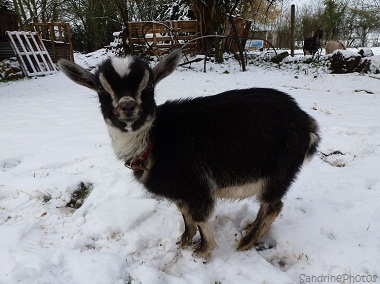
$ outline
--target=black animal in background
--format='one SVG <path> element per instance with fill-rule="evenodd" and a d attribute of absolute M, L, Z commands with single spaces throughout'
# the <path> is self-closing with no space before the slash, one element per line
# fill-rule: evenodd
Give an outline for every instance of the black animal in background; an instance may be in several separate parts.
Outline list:
<path fill-rule="evenodd" d="M 304 50 L 304 55 L 315 55 L 315 54 L 321 46 L 321 40 L 323 36 L 323 32 L 322 30 L 318 28 L 314 33 L 314 36 L 312 37 L 306 38 L 304 41 L 303 52 Z"/>
<path fill-rule="evenodd" d="M 154 88 L 164 78 L 172 73 L 181 59 L 181 51 L 177 49 L 166 56 L 152 69 L 142 59 L 132 56 L 108 59 L 99 66 L 95 74 L 91 73 L 78 65 L 63 59 L 59 61 L 60 68 L 67 76 L 77 83 L 90 88 L 98 93 L 102 113 L 108 129 L 116 156 L 134 171 L 135 176 L 150 192 L 168 199 L 176 204 L 184 219 L 185 229 L 178 242 L 181 249 L 193 244 L 192 240 L 199 229 L 201 241 L 194 245 L 194 254 L 207 259 L 217 245 L 209 227 L 208 222 L 215 208 L 217 198 L 226 198 L 239 199 L 255 196 L 260 203 L 260 207 L 256 220 L 246 228 L 246 233 L 237 244 L 237 250 L 246 250 L 252 248 L 268 230 L 274 220 L 280 213 L 283 206 L 282 199 L 299 172 L 305 159 L 311 158 L 316 151 L 320 140 L 317 122 L 299 107 L 292 97 L 282 92 L 267 88 L 256 88 L 228 91 L 213 96 L 174 100 L 156 106 Z"/>

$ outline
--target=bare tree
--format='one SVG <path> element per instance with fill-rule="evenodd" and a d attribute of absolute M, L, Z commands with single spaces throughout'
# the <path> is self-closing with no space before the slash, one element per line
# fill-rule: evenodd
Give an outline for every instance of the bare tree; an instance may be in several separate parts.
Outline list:
<path fill-rule="evenodd" d="M 350 42 L 358 44 L 361 46 L 366 46 L 367 44 L 368 36 L 373 33 L 379 32 L 380 28 L 380 8 L 375 0 L 374 2 L 368 1 L 357 0 L 352 3 L 349 9 L 349 14 L 348 25 L 350 28 L 351 33 Z M 355 40 L 356 38 L 360 40 L 357 43 Z"/>
<path fill-rule="evenodd" d="M 20 19 L 20 28 L 25 29 L 29 23 L 35 22 L 55 22 L 59 19 L 60 13 L 60 7 L 64 4 L 65 0 L 13 0 L 13 6 Z"/>

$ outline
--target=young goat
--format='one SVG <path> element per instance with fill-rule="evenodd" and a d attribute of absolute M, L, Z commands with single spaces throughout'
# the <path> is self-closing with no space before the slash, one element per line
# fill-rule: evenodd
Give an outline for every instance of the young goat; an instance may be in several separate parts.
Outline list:
<path fill-rule="evenodd" d="M 169 101 L 157 107 L 154 98 L 154 87 L 164 78 L 172 73 L 178 64 L 181 57 L 181 51 L 177 49 L 166 56 L 152 70 L 145 61 L 137 57 L 114 58 L 106 60 L 94 74 L 67 60 L 60 60 L 59 65 L 62 71 L 75 82 L 97 91 L 103 116 L 109 131 L 116 156 L 134 171 L 134 175 L 150 192 L 169 199 L 176 204 L 184 219 L 185 229 L 178 243 L 181 248 L 189 246 L 198 229 L 202 240 L 194 247 L 194 254 L 207 259 L 212 251 L 217 245 L 209 229 L 208 221 L 215 207 L 217 198 L 226 198 L 239 199 L 256 196 L 261 205 L 256 220 L 246 228 L 246 233 L 237 246 L 237 250 L 246 250 L 255 245 L 268 230 L 273 221 L 279 214 L 283 205 L 281 200 L 298 173 L 305 159 L 313 156 L 319 143 L 318 128 L 316 121 L 302 110 L 290 96 L 274 89 L 256 88 L 229 91 L 212 96 Z"/>

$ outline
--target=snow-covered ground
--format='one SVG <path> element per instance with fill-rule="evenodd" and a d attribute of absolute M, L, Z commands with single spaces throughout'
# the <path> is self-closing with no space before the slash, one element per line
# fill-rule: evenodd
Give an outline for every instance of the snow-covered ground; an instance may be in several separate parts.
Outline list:
<path fill-rule="evenodd" d="M 180 68 L 156 88 L 156 96 L 158 103 L 183 97 L 205 96 L 234 88 L 271 87 L 287 92 L 295 98 L 302 108 L 317 119 L 321 128 L 322 141 L 319 154 L 304 168 L 284 200 L 284 209 L 264 239 L 264 249 L 238 252 L 234 248 L 244 226 L 255 218 L 258 207 L 253 199 L 238 201 L 221 200 L 211 221 L 211 226 L 219 246 L 207 263 L 193 257 L 190 249 L 179 250 L 175 243 L 184 228 L 181 215 L 173 204 L 150 195 L 134 180 L 130 171 L 114 158 L 106 128 L 101 115 L 96 95 L 90 90 L 74 84 L 61 73 L 48 76 L 0 84 L 0 283 L 258 283 L 341 283 L 380 282 L 380 76 L 373 74 L 357 74 L 336 75 L 283 68 L 248 66 L 248 71 L 242 73 L 233 59 L 220 66 L 209 64 L 207 73 L 200 72 L 202 63 L 194 69 Z M 93 191 L 78 210 L 66 206 L 81 182 L 93 185 Z M 104 52 L 97 52 L 91 55 L 76 55 L 76 62 L 83 66 L 91 66 L 105 58 Z M 373 49 L 376 55 L 380 55 L 380 49 Z"/>

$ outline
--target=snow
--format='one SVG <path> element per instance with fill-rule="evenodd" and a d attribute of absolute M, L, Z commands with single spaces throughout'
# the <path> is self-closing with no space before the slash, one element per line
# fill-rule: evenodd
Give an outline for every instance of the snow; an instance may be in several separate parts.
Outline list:
<path fill-rule="evenodd" d="M 354 51 L 348 50 L 338 49 L 334 51 L 333 54 L 339 53 L 343 55 L 343 57 L 347 58 L 356 57 L 358 56 L 358 53 Z"/>
<path fill-rule="evenodd" d="M 320 125 L 322 140 L 319 154 L 305 166 L 284 200 L 284 209 L 263 240 L 264 244 L 260 249 L 237 253 L 235 246 L 242 233 L 241 229 L 255 218 L 259 207 L 253 198 L 240 201 L 220 200 L 210 224 L 219 246 L 207 263 L 193 257 L 190 249 L 179 250 L 175 242 L 184 229 L 181 215 L 173 204 L 149 194 L 134 180 L 130 171 L 114 158 L 106 128 L 101 115 L 96 95 L 92 91 L 71 82 L 62 73 L 0 84 L 0 283 L 224 283 L 315 283 L 324 276 L 324 283 L 333 282 L 340 276 L 344 279 L 369 279 L 374 283 L 380 276 L 380 173 L 380 76 L 375 74 L 355 74 L 333 75 L 322 71 L 306 72 L 293 69 L 248 65 L 248 72 L 239 72 L 239 66 L 231 59 L 222 65 L 207 64 L 207 73 L 202 73 L 203 61 L 189 69 L 181 67 L 156 87 L 157 102 L 162 103 L 169 99 L 210 95 L 230 89 L 253 87 L 272 87 L 286 92 L 293 96 L 303 109 L 316 118 Z M 65 207 L 81 182 L 93 184 L 93 190 L 79 209 Z M 83 66 L 94 66 L 107 56 L 103 50 L 89 55 L 76 54 L 76 62 Z M 376 56 L 380 54 L 380 49 L 372 48 Z"/>
<path fill-rule="evenodd" d="M 376 73 L 380 73 L 380 55 L 377 55 L 370 57 L 371 63 L 370 68 L 372 72 Z"/>

